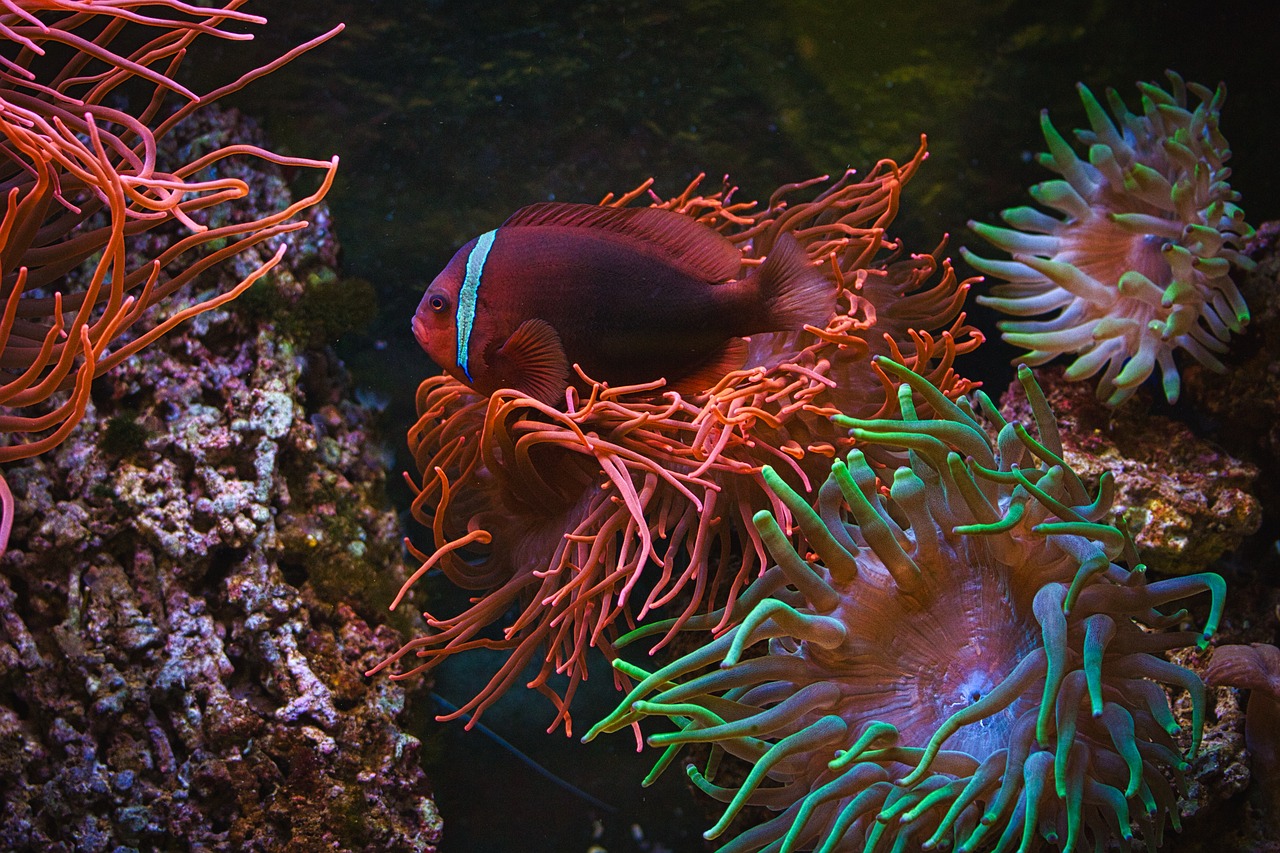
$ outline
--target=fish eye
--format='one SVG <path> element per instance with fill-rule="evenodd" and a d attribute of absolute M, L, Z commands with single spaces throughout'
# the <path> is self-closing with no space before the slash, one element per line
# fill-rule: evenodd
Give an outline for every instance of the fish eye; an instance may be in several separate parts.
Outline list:
<path fill-rule="evenodd" d="M 432 294 L 428 300 L 428 306 L 436 313 L 442 313 L 449 308 L 449 300 L 444 294 Z"/>

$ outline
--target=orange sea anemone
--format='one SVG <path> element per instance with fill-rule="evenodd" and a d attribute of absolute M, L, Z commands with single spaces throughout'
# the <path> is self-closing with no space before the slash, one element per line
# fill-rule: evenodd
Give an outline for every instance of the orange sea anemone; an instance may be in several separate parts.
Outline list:
<path fill-rule="evenodd" d="M 955 396 L 973 387 L 952 370 L 953 358 L 982 341 L 960 311 L 970 282 L 959 282 L 941 252 L 910 256 L 884 232 L 895 215 L 903 186 L 925 159 L 924 144 L 905 166 L 885 160 L 860 179 L 852 171 L 833 181 L 823 178 L 780 188 L 765 207 L 733 201 L 733 189 L 699 196 L 697 180 L 678 196 L 652 203 L 697 218 L 741 246 L 743 270 L 762 262 L 779 233 L 792 233 L 839 285 L 838 309 L 826 328 L 754 336 L 747 363 L 701 394 L 686 397 L 654 384 L 615 388 L 592 382 L 587 397 L 570 388 L 563 411 L 507 390 L 482 398 L 449 377 L 431 377 L 418 388 L 419 420 L 408 436 L 422 478 L 411 510 L 433 531 L 436 547 L 430 554 L 412 550 L 421 565 L 400 593 L 436 566 L 456 585 L 483 592 L 463 614 L 427 618 L 434 632 L 412 641 L 378 668 L 389 667 L 413 652 L 423 661 L 394 675 L 402 679 L 429 669 L 448 656 L 477 647 L 508 650 L 511 654 L 489 684 L 450 718 L 483 711 L 514 683 L 527 663 L 542 662 L 530 685 L 548 696 L 559 710 L 551 726 L 570 730 L 569 702 L 586 672 L 586 654 L 593 645 L 612 658 L 616 633 L 663 612 L 676 614 L 668 638 L 693 616 L 729 605 L 767 564 L 767 552 L 750 521 L 756 511 L 788 512 L 765 486 L 760 469 L 769 463 L 797 490 L 808 495 L 850 440 L 829 421 L 834 413 L 886 416 L 896 408 L 890 377 L 872 368 L 871 355 L 886 354 L 906 362 Z M 481 635 L 517 604 L 521 610 L 496 639 Z M 647 185 L 602 204 L 631 205 L 649 191 Z M 569 677 L 563 694 L 549 684 L 555 672 Z"/>

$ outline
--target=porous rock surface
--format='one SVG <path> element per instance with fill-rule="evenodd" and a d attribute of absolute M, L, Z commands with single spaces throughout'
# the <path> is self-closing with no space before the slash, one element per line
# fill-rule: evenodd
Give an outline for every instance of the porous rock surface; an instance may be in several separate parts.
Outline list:
<path fill-rule="evenodd" d="M 212 850 L 240 851 L 435 850 L 442 827 L 419 763 L 419 742 L 401 731 L 412 698 L 396 683 L 361 674 L 402 643 L 397 630 L 372 624 L 401 575 L 397 523 L 383 496 L 384 472 L 366 412 L 348 399 L 342 369 L 330 355 L 300 349 L 266 317 L 250 317 L 234 303 L 195 319 L 97 381 L 88 415 L 68 440 L 50 453 L 5 469 L 17 502 L 14 532 L 0 569 L 0 849 L 17 851 Z M 337 263 L 324 207 L 311 211 L 312 229 L 284 236 L 292 245 L 283 265 L 263 282 L 277 300 L 305 300 L 307 280 Z M 192 133 L 200 145 L 255 134 L 236 114 L 215 111 L 200 117 Z M 283 203 L 288 191 L 278 172 L 249 176 L 262 209 Z M 221 271 L 222 279 L 197 282 L 197 289 L 226 288 L 274 250 L 274 242 Z"/>

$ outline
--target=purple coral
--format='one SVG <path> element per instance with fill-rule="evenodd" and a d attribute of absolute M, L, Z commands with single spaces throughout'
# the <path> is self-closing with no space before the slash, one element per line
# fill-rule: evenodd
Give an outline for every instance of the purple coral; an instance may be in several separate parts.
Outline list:
<path fill-rule="evenodd" d="M 440 825 L 415 738 L 405 733 L 411 698 L 400 685 L 359 675 L 402 642 L 391 627 L 370 625 L 402 578 L 397 517 L 383 501 L 385 472 L 367 415 L 345 396 L 345 378 L 333 359 L 301 347 L 250 311 L 213 310 L 180 328 L 102 376 L 78 429 L 45 454 L 7 466 L 16 501 L 12 544 L 0 560 L 0 779 L 7 809 L 0 816 L 0 849 L 109 851 L 164 848 L 177 838 L 194 849 L 431 851 L 439 841 Z M 282 236 L 291 249 L 262 286 L 287 296 L 303 293 L 305 275 L 338 252 L 332 236 L 309 230 Z M 258 138 L 260 132 L 233 112 L 212 109 L 177 127 L 164 146 Z M 280 170 L 260 165 L 242 175 L 265 210 L 293 203 Z M 220 267 L 202 275 L 196 287 L 220 292 L 242 272 Z M 256 246 L 241 260 L 251 269 L 276 250 Z M 170 302 L 139 322 L 158 323 L 184 306 Z"/>

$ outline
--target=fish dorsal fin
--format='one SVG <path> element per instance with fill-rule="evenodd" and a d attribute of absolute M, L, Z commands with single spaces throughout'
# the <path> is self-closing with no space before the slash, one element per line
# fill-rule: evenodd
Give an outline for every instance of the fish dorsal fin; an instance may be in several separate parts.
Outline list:
<path fill-rule="evenodd" d="M 585 228 L 635 239 L 655 249 L 669 260 L 699 278 L 716 283 L 727 281 L 736 277 L 741 263 L 741 253 L 733 243 L 719 233 L 686 215 L 658 208 L 614 208 L 588 204 L 545 202 L 525 207 L 513 214 L 502 226 Z"/>
<path fill-rule="evenodd" d="M 509 387 L 548 405 L 561 404 L 570 376 L 569 365 L 559 336 L 553 327 L 543 319 L 534 318 L 522 322 L 497 351 L 496 376 L 503 387 Z"/>
<path fill-rule="evenodd" d="M 721 348 L 717 350 L 687 373 L 669 384 L 669 389 L 678 392 L 687 397 L 692 396 L 713 387 L 730 372 L 743 367 L 749 352 L 748 342 L 741 338 L 732 338 Z"/>

